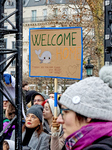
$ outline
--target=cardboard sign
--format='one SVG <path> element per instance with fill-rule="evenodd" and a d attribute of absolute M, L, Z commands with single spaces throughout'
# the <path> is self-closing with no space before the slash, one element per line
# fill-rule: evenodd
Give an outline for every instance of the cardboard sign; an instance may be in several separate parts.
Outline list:
<path fill-rule="evenodd" d="M 60 78 L 71 79 L 75 79 L 79 80 L 82 79 L 82 75 L 83 55 L 83 51 L 82 32 L 82 28 L 80 27 L 67 27 L 61 28 L 63 27 L 59 28 L 30 28 L 29 33 L 29 76 L 32 77 L 41 77 Z"/>

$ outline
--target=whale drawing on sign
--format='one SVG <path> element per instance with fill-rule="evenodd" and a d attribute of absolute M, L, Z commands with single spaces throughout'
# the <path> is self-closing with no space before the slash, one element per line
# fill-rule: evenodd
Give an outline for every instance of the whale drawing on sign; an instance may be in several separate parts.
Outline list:
<path fill-rule="evenodd" d="M 40 61 L 40 63 L 50 63 L 51 59 L 51 53 L 48 51 L 44 51 L 41 56 L 39 56 L 41 52 L 41 49 L 37 50 L 39 51 L 35 50 L 35 52 L 37 55 Z"/>

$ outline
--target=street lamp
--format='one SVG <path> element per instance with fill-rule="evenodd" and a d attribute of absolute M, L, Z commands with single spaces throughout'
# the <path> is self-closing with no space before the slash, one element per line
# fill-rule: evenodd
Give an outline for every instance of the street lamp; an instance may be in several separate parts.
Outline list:
<path fill-rule="evenodd" d="M 88 58 L 88 64 L 87 64 L 84 66 L 86 70 L 87 74 L 88 77 L 93 75 L 93 71 L 94 65 L 93 66 L 90 62 L 90 58 Z"/>

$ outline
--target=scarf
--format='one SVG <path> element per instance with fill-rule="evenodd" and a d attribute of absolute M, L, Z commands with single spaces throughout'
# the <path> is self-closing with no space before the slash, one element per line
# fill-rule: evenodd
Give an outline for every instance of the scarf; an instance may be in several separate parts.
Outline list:
<path fill-rule="evenodd" d="M 93 122 L 95 123 L 91 123 L 88 125 L 84 126 L 79 130 L 75 132 L 69 136 L 67 138 L 65 142 L 66 148 L 68 150 L 80 150 L 90 145 L 93 145 L 91 144 L 100 138 L 104 136 L 112 136 L 112 122 Z"/>
<path fill-rule="evenodd" d="M 33 128 L 27 128 L 26 126 L 26 131 L 25 136 L 22 143 L 23 146 L 28 146 L 28 144 L 32 136 L 34 131 L 35 131 L 37 127 Z"/>

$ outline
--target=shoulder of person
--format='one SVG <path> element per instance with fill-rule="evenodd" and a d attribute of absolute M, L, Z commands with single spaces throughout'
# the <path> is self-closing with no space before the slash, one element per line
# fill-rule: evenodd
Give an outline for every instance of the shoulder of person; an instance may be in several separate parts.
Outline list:
<path fill-rule="evenodd" d="M 45 137 L 50 138 L 50 135 L 44 132 L 43 131 L 40 135 L 42 137 L 44 137 L 47 138 Z"/>
<path fill-rule="evenodd" d="M 7 122 L 11 122 L 10 121 L 9 119 L 5 117 L 4 119 L 3 117 L 3 123 Z"/>
<path fill-rule="evenodd" d="M 101 138 L 96 141 L 91 145 L 84 149 L 85 150 L 96 150 L 94 149 L 99 150 L 97 149 L 104 150 L 112 150 L 112 137 L 103 137 Z"/>

